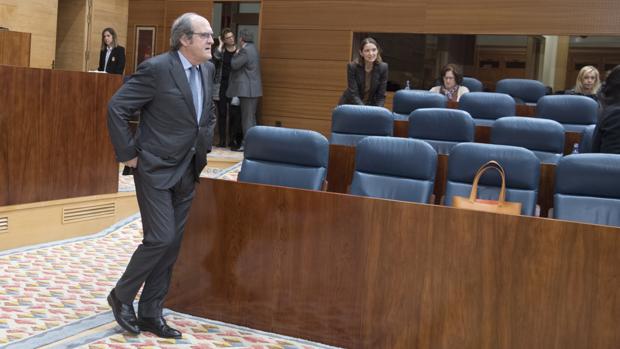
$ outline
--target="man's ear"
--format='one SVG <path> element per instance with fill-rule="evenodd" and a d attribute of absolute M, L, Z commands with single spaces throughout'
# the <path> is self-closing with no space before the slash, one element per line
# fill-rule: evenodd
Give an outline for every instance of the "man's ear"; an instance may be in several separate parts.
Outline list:
<path fill-rule="evenodd" d="M 189 45 L 191 40 L 189 39 L 187 35 L 184 34 L 180 39 L 180 41 L 183 46 L 187 46 Z"/>

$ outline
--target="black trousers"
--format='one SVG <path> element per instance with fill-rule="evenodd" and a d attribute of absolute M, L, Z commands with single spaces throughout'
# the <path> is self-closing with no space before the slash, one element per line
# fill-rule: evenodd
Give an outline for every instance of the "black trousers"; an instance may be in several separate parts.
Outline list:
<path fill-rule="evenodd" d="M 118 298 L 124 303 L 129 304 L 133 302 L 140 288 L 144 283 L 144 288 L 140 297 L 138 313 L 138 317 L 156 317 L 161 315 L 164 299 L 168 291 L 173 266 L 178 256 L 184 229 L 195 192 L 195 180 L 192 161 L 191 161 L 185 173 L 173 187 L 165 190 L 157 189 L 151 186 L 141 178 L 139 166 L 134 172 L 137 198 L 142 219 L 144 236 L 142 243 L 134 252 L 124 273 L 116 284 L 115 291 Z"/>
<path fill-rule="evenodd" d="M 241 130 L 241 117 L 239 107 L 230 105 L 231 98 L 227 98 L 225 95 L 220 97 L 219 101 L 217 101 L 218 116 L 217 121 L 220 143 L 225 145 L 236 146 L 240 145 L 243 137 Z M 229 116 L 229 123 L 228 136 L 224 137 L 226 134 L 226 120 L 228 114 Z M 228 144 L 224 144 L 226 140 Z"/>

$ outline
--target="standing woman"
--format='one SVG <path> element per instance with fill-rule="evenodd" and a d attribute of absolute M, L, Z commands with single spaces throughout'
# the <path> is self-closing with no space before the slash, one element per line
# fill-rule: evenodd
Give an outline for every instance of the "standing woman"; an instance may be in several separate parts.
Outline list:
<path fill-rule="evenodd" d="M 113 28 L 107 27 L 102 32 L 102 42 L 98 70 L 113 74 L 118 74 L 122 75 L 125 67 L 125 50 L 123 46 L 118 45 L 116 32 Z"/>
<path fill-rule="evenodd" d="M 345 104 L 364 105 L 378 106 L 383 107 L 385 100 L 388 72 L 388 64 L 382 61 L 379 45 L 373 38 L 364 38 L 360 45 L 360 50 L 357 57 L 347 65 L 347 76 L 348 86 L 339 101 L 339 105 Z"/>
<path fill-rule="evenodd" d="M 612 69 L 608 75 L 605 82 L 600 90 L 599 96 L 599 100 L 602 106 L 602 111 L 594 131 L 592 146 L 592 152 L 620 154 L 620 65 Z"/>
<path fill-rule="evenodd" d="M 597 95 L 601 85 L 599 71 L 595 67 L 587 65 L 581 68 L 578 74 L 576 81 L 575 87 L 565 92 L 567 94 L 578 95 L 582 95 L 598 100 Z"/>
<path fill-rule="evenodd" d="M 459 72 L 454 64 L 446 64 L 441 70 L 441 74 L 440 78 L 443 84 L 434 87 L 430 89 L 430 92 L 440 93 L 446 96 L 449 101 L 458 102 L 462 95 L 469 92 L 469 89 L 466 87 L 461 85 L 463 78 Z"/>

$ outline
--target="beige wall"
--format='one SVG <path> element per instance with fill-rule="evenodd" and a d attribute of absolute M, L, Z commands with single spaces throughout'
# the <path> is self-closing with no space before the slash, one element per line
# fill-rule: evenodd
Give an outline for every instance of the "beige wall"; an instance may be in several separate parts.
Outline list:
<path fill-rule="evenodd" d="M 0 26 L 7 27 L 11 30 L 31 33 L 31 52 L 30 67 L 51 68 L 55 56 L 56 42 L 57 8 L 58 0 L 0 0 Z"/>
<path fill-rule="evenodd" d="M 57 38 L 56 43 L 55 69 L 66 70 L 82 71 L 84 67 L 85 34 L 86 26 L 86 0 L 58 0 Z"/>

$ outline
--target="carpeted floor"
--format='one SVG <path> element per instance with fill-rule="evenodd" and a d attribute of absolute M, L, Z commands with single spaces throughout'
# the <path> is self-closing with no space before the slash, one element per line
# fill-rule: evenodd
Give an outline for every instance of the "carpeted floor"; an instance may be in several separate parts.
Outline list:
<path fill-rule="evenodd" d="M 195 317 L 166 310 L 165 315 L 169 323 L 183 332 L 183 338 L 177 340 L 161 339 L 149 333 L 145 333 L 135 336 L 124 333 L 115 322 L 106 301 L 107 295 L 123 271 L 131 255 L 142 239 L 141 220 L 137 214 L 97 234 L 85 237 L 0 252 L 0 348 L 98 348 L 255 348 L 287 349 L 306 348 L 332 348 L 324 345 Z M 235 180 L 240 167 L 240 162 L 225 169 L 205 169 L 204 176 Z M 127 191 L 133 190 L 132 176 L 120 176 L 120 189 Z M 223 155 L 236 156 L 241 153 Z"/>

